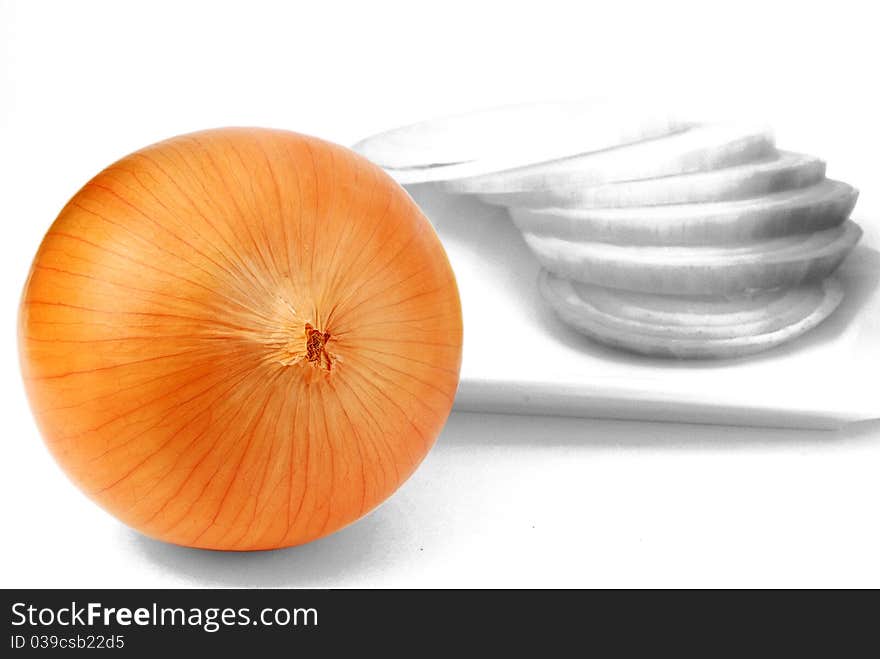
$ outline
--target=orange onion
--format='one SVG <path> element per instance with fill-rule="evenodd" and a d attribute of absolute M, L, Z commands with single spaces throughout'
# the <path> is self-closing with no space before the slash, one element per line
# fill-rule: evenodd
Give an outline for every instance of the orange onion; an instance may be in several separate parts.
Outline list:
<path fill-rule="evenodd" d="M 251 550 L 296 545 L 326 535 L 358 519 L 392 494 L 426 456 L 450 412 L 459 377 L 462 339 L 461 308 L 453 272 L 433 228 L 403 189 L 377 167 L 347 149 L 313 138 L 276 129 L 229 128 L 184 135 L 145 148 L 108 167 L 83 187 L 63 209 L 40 245 L 24 290 L 19 319 L 20 356 L 26 388 L 39 428 L 50 450 L 70 478 L 95 501 L 132 528 L 164 541 L 201 548 Z"/>

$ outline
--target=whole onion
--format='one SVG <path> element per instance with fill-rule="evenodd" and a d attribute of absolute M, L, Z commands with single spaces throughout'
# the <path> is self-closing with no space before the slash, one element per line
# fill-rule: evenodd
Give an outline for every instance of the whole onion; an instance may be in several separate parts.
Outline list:
<path fill-rule="evenodd" d="M 154 538 L 201 548 L 251 550 L 296 545 L 330 533 L 363 516 L 395 491 L 427 454 L 449 413 L 458 381 L 462 339 L 460 303 L 453 273 L 434 230 L 409 196 L 377 167 L 347 149 L 314 138 L 279 130 L 237 128 L 212 130 L 173 138 L 129 155 L 98 174 L 70 200 L 43 239 L 25 287 L 20 312 L 20 354 L 27 392 L 43 437 L 58 462 L 77 485 L 120 520 Z"/>

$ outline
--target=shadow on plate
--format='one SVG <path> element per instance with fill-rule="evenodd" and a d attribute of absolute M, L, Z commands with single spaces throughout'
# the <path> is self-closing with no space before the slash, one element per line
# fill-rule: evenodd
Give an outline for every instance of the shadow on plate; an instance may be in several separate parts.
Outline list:
<path fill-rule="evenodd" d="M 381 570 L 388 559 L 387 547 L 391 538 L 398 537 L 406 530 L 406 517 L 389 502 L 349 526 L 329 536 L 300 546 L 274 550 L 250 552 L 231 552 L 196 549 L 165 543 L 126 529 L 131 534 L 133 547 L 150 562 L 197 584 L 239 587 L 319 587 L 326 584 L 343 582 L 348 575 L 354 576 L 365 571 Z"/>

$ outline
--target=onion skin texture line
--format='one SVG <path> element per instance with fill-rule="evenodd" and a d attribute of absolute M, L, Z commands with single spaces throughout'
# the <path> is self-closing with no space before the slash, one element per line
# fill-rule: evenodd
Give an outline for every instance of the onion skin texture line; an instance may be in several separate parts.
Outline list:
<path fill-rule="evenodd" d="M 77 486 L 124 523 L 156 539 L 192 547 L 233 550 L 261 550 L 297 545 L 334 532 L 372 510 L 403 483 L 428 453 L 450 412 L 459 377 L 462 339 L 461 309 L 454 275 L 435 231 L 408 194 L 376 166 L 348 149 L 292 132 L 254 128 L 224 128 L 181 136 L 145 148 L 111 165 L 83 187 L 63 209 L 40 245 L 24 290 L 19 317 L 19 346 L 24 382 L 40 431 L 54 457 Z"/>

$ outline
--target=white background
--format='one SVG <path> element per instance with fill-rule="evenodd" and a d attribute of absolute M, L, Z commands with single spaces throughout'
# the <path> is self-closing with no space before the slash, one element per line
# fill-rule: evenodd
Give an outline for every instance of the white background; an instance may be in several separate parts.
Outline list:
<path fill-rule="evenodd" d="M 18 298 L 33 252 L 60 207 L 91 175 L 127 152 L 170 135 L 218 125 L 263 125 L 294 129 L 346 144 L 375 131 L 449 112 L 522 101 L 625 95 L 656 103 L 666 98 L 762 116 L 776 126 L 779 145 L 821 155 L 829 161 L 829 173 L 862 189 L 859 211 L 870 235 L 880 206 L 876 156 L 880 151 L 877 25 L 868 3 L 731 3 L 727 10 L 712 3 L 588 3 L 370 2 L 353 3 L 0 2 L 0 216 L 6 229 L 0 244 L 0 388 L 5 406 L 0 443 L 0 587 L 96 586 L 121 587 L 209 585 L 311 586 L 880 586 L 880 424 L 866 422 L 835 433 L 463 414 L 453 414 L 431 455 L 412 479 L 384 506 L 346 530 L 304 547 L 259 554 L 222 554 L 162 545 L 123 527 L 77 492 L 55 465 L 38 437 L 20 384 L 14 322 Z"/>

